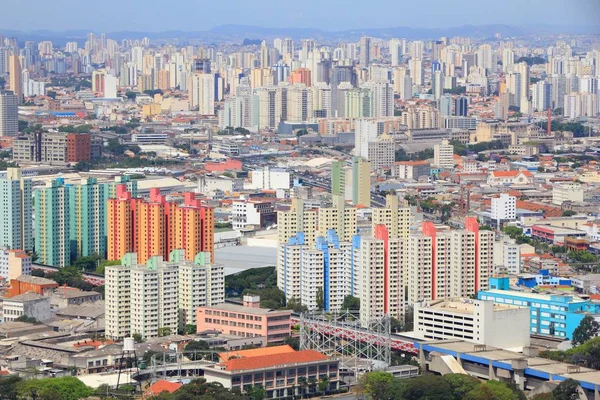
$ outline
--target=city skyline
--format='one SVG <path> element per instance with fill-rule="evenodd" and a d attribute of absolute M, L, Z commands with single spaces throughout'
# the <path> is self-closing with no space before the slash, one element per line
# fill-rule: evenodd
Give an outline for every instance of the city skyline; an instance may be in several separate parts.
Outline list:
<path fill-rule="evenodd" d="M 329 30 L 376 29 L 403 26 L 417 28 L 445 28 L 466 25 L 485 25 L 492 24 L 515 25 L 543 24 L 554 25 L 594 25 L 600 21 L 600 7 L 595 0 L 576 0 L 570 3 L 559 0 L 546 1 L 543 8 L 539 6 L 539 1 L 529 1 L 507 0 L 502 7 L 490 12 L 489 8 L 483 7 L 475 0 L 468 0 L 450 5 L 442 0 L 431 0 L 426 7 L 412 6 L 405 4 L 398 8 L 391 0 L 381 0 L 377 3 L 356 4 L 351 7 L 345 7 L 338 1 L 325 3 L 309 0 L 302 3 L 302 7 L 292 4 L 281 4 L 271 0 L 262 0 L 260 4 L 255 3 L 241 4 L 232 12 L 231 5 L 212 3 L 207 14 L 203 6 L 184 0 L 179 7 L 161 9 L 159 13 L 150 7 L 140 7 L 140 1 L 120 2 L 108 0 L 103 7 L 95 9 L 94 13 L 89 13 L 86 4 L 72 0 L 65 0 L 58 9 L 51 3 L 35 0 L 26 4 L 17 2 L 6 5 L 0 18 L 0 25 L 6 30 L 25 30 L 33 25 L 38 30 L 59 31 L 85 29 L 103 31 L 145 31 L 154 32 L 174 30 L 181 31 L 204 31 L 223 25 L 244 25 L 277 28 L 322 28 Z M 181 18 L 196 13 L 199 18 Z M 210 24 L 197 23 L 206 17 Z M 255 12 L 259 7 L 270 12 Z M 397 9 L 397 13 L 381 12 Z M 184 8 L 192 12 L 181 14 Z M 114 14 L 114 9 L 119 9 L 120 13 Z M 29 12 L 32 8 L 38 11 L 34 13 Z M 136 15 L 136 19 L 131 19 L 130 15 Z M 312 9 L 314 13 L 305 12 Z"/>

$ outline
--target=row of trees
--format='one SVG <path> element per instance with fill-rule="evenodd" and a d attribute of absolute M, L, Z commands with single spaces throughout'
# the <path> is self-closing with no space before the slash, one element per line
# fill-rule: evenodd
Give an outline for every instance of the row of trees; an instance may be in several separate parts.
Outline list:
<path fill-rule="evenodd" d="M 476 378 L 467 375 L 455 374 L 450 374 L 442 376 L 434 375 L 426 375 L 410 379 L 398 379 L 385 372 L 371 372 L 364 375 L 359 384 L 358 390 L 372 400 L 421 400 L 425 399 L 448 400 L 526 400 L 525 394 L 513 385 L 497 381 L 489 381 L 483 382 Z M 575 400 L 579 398 L 578 391 L 578 383 L 571 379 L 564 381 L 552 392 L 534 396 L 534 400 Z"/>
<path fill-rule="evenodd" d="M 495 140 L 488 142 L 482 142 L 471 144 L 466 145 L 457 140 L 453 140 L 449 143 L 454 146 L 454 153 L 461 156 L 464 156 L 468 154 L 468 152 L 478 153 L 483 151 L 504 149 L 505 147 L 503 143 L 499 140 Z"/>

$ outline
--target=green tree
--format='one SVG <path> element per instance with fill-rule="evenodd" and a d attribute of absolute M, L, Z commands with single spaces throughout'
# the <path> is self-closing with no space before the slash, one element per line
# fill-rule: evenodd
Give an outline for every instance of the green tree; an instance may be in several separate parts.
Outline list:
<path fill-rule="evenodd" d="M 136 333 L 132 334 L 132 337 L 136 343 L 140 343 L 144 342 L 144 339 L 140 333 Z"/>
<path fill-rule="evenodd" d="M 323 288 L 324 287 L 320 286 L 317 288 L 316 297 L 316 303 L 317 309 L 318 311 L 322 311 L 324 308 L 324 295 Z"/>
<path fill-rule="evenodd" d="M 54 400 L 58 399 L 65 400 L 78 400 L 92 395 L 93 390 L 85 385 L 82 381 L 75 377 L 63 377 L 59 378 L 31 379 L 17 383 L 17 392 L 20 398 L 28 398 L 42 400 Z"/>
<path fill-rule="evenodd" d="M 317 385 L 317 388 L 319 393 L 323 393 L 327 391 L 329 387 L 329 380 L 327 376 L 323 376 L 319 381 Z"/>
<path fill-rule="evenodd" d="M 345 297 L 342 305 L 342 309 L 347 310 L 360 310 L 360 299 L 356 297 L 349 295 Z"/>
<path fill-rule="evenodd" d="M 248 396 L 249 396 L 254 400 L 264 400 L 266 397 L 266 390 L 263 388 L 259 386 L 252 386 L 247 392 Z"/>
<path fill-rule="evenodd" d="M 45 275 L 44 271 L 43 270 L 35 269 L 31 272 L 32 277 L 33 276 L 40 277 L 44 277 Z"/>
<path fill-rule="evenodd" d="M 57 95 L 56 91 L 50 90 L 48 90 L 46 94 L 47 94 L 47 96 L 53 99 L 56 99 Z"/>
<path fill-rule="evenodd" d="M 436 399 L 437 400 L 455 400 L 450 386 L 441 376 L 428 375 L 424 375 L 411 379 L 407 380 L 404 386 L 403 397 L 406 400 Z"/>
<path fill-rule="evenodd" d="M 187 324 L 185 327 L 185 334 L 191 335 L 196 333 L 197 329 L 196 325 L 191 324 Z"/>
<path fill-rule="evenodd" d="M 209 345 L 204 341 L 197 341 L 193 340 L 188 343 L 184 348 L 185 352 L 190 352 L 190 354 L 185 354 L 190 360 L 195 361 L 203 359 L 205 355 L 204 353 L 192 353 L 199 351 L 205 351 L 209 350 Z M 210 357 L 212 355 L 206 354 Z"/>
<path fill-rule="evenodd" d="M 508 235 L 511 239 L 515 239 L 519 236 L 523 234 L 523 229 L 515 226 L 506 226 L 503 231 L 504 231 L 504 233 Z"/>
<path fill-rule="evenodd" d="M 0 377 L 0 400 L 17 400 L 17 390 L 18 384 L 22 381 L 21 377 L 15 374 L 9 375 Z"/>
<path fill-rule="evenodd" d="M 160 327 L 162 328 L 158 328 L 158 336 L 161 337 L 168 336 L 172 334 L 171 328 L 169 327 Z"/>
<path fill-rule="evenodd" d="M 578 213 L 572 210 L 565 210 L 562 212 L 562 216 L 566 217 L 573 216 L 577 214 Z"/>
<path fill-rule="evenodd" d="M 465 396 L 465 400 L 519 400 L 519 395 L 511 390 L 507 385 L 501 382 L 497 381 L 488 381 L 483 383 L 474 389 Z"/>
<path fill-rule="evenodd" d="M 597 261 L 597 256 L 592 253 L 589 252 L 584 250 L 579 250 L 575 251 L 572 251 L 567 254 L 568 258 L 574 262 L 586 264 L 593 263 Z"/>
<path fill-rule="evenodd" d="M 389 373 L 376 371 L 367 373 L 361 377 L 359 384 L 359 389 L 374 399 L 381 399 L 381 400 L 390 398 L 389 395 L 389 390 L 393 383 L 392 383 L 395 379 L 392 374 Z"/>
<path fill-rule="evenodd" d="M 553 400 L 577 400 L 580 398 L 579 393 L 579 383 L 574 380 L 569 378 L 561 382 L 552 392 Z"/>
<path fill-rule="evenodd" d="M 128 100 L 135 100 L 137 95 L 137 93 L 132 91 L 127 91 L 125 94 Z"/>
<path fill-rule="evenodd" d="M 572 344 L 575 346 L 582 345 L 593 337 L 597 336 L 600 331 L 600 325 L 593 317 L 588 315 L 583 318 L 577 328 L 573 331 Z"/>
<path fill-rule="evenodd" d="M 482 382 L 477 379 L 468 375 L 458 374 L 448 374 L 443 376 L 443 378 L 449 385 L 451 389 L 454 396 L 455 400 L 462 400 L 467 394 L 479 386 Z"/>

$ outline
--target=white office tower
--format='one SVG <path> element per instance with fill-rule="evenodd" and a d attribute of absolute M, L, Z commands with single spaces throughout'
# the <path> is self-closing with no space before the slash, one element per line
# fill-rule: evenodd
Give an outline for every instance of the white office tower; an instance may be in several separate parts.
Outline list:
<path fill-rule="evenodd" d="M 378 117 L 394 116 L 394 94 L 393 85 L 387 82 L 373 82 L 369 81 L 364 83 L 361 87 L 371 90 L 371 99 L 372 103 L 371 112 L 371 117 L 380 118 Z"/>
<path fill-rule="evenodd" d="M 120 86 L 132 87 L 137 85 L 137 69 L 135 63 L 131 62 L 127 62 L 129 63 L 124 63 L 121 67 L 119 81 Z"/>
<path fill-rule="evenodd" d="M 454 145 L 450 144 L 448 140 L 443 140 L 442 142 L 434 146 L 434 163 L 433 165 L 439 168 L 447 168 L 449 169 L 454 168 Z"/>
<path fill-rule="evenodd" d="M 513 50 L 509 48 L 505 48 L 502 53 L 503 71 L 506 72 L 509 68 L 510 67 L 511 69 L 515 61 L 515 55 Z"/>
<path fill-rule="evenodd" d="M 350 43 L 346 44 L 346 58 L 349 60 L 353 61 L 357 60 L 357 47 L 356 43 Z"/>
<path fill-rule="evenodd" d="M 414 85 L 423 86 L 424 84 L 424 74 L 423 61 L 420 59 L 411 59 L 409 62 L 410 77 Z"/>
<path fill-rule="evenodd" d="M 304 84 L 296 84 L 287 88 L 287 121 L 292 122 L 306 122 L 312 119 L 313 103 L 313 94 L 311 88 L 306 87 Z"/>
<path fill-rule="evenodd" d="M 108 74 L 104 76 L 104 98 L 109 99 L 116 99 L 117 97 L 117 88 L 118 82 L 117 77 L 111 74 Z"/>
<path fill-rule="evenodd" d="M 215 115 L 215 105 L 214 101 L 215 95 L 215 79 L 213 74 L 197 73 L 190 77 L 189 90 L 189 94 L 190 110 L 198 110 L 201 115 Z"/>
<path fill-rule="evenodd" d="M 273 85 L 268 87 L 263 87 L 255 89 L 254 90 L 252 112 L 252 125 L 257 127 L 259 130 L 264 129 L 274 129 L 279 121 L 275 118 L 276 110 L 276 89 Z"/>
<path fill-rule="evenodd" d="M 394 38 L 389 41 L 389 49 L 391 62 L 391 66 L 398 66 L 402 64 L 402 42 L 398 39 Z"/>
<path fill-rule="evenodd" d="M 323 82 L 318 82 L 312 86 L 313 112 L 315 117 L 332 117 L 331 102 L 331 86 Z"/>
<path fill-rule="evenodd" d="M 405 100 L 409 100 L 413 98 L 413 83 L 412 79 L 410 75 L 405 74 L 399 78 L 398 84 L 394 83 L 397 88 L 400 99 Z"/>
<path fill-rule="evenodd" d="M 538 81 L 533 85 L 532 96 L 532 105 L 533 109 L 539 112 L 543 112 L 552 106 L 551 85 L 545 81 Z"/>
<path fill-rule="evenodd" d="M 208 263 L 211 253 L 199 253 L 193 262 L 185 261 L 183 250 L 175 250 L 170 255 L 171 261 L 165 262 L 161 256 L 154 256 L 144 265 L 138 265 L 136 253 L 127 253 L 122 260 L 122 265 L 106 267 L 106 276 L 105 308 L 106 314 L 106 335 L 112 339 L 120 339 L 138 333 L 144 338 L 159 337 L 159 328 L 169 328 L 173 334 L 186 325 L 196 323 L 195 312 L 198 307 L 215 305 L 224 302 L 224 270 L 222 265 Z"/>
<path fill-rule="evenodd" d="M 432 89 L 433 95 L 435 100 L 439 100 L 443 93 L 444 87 L 444 78 L 443 71 L 439 70 L 438 70 L 433 73 L 432 80 Z"/>
<path fill-rule="evenodd" d="M 376 139 L 367 143 L 367 156 L 366 158 L 370 163 L 372 170 L 378 170 L 382 168 L 388 168 L 394 165 L 395 159 L 395 147 L 393 138 L 386 134 L 383 134 Z"/>
<path fill-rule="evenodd" d="M 26 69 L 22 73 L 23 93 L 25 97 L 29 97 L 40 96 L 45 95 L 45 87 L 46 83 L 43 81 L 37 81 L 29 78 L 29 73 Z"/>
<path fill-rule="evenodd" d="M 451 116 L 453 115 L 452 108 L 453 103 L 451 95 L 442 95 L 439 99 L 439 105 L 440 115 L 443 117 Z"/>
<path fill-rule="evenodd" d="M 300 56 L 299 58 L 301 62 L 306 62 L 310 54 L 314 51 L 316 47 L 316 42 L 312 39 L 304 39 L 302 42 L 302 46 L 300 52 Z"/>
<path fill-rule="evenodd" d="M 355 121 L 355 144 L 354 155 L 367 159 L 368 155 L 368 143 L 374 141 L 383 133 L 384 127 L 383 122 L 372 119 L 359 119 Z"/>
<path fill-rule="evenodd" d="M 417 59 L 421 60 L 423 59 L 424 49 L 424 42 L 422 41 L 415 41 L 410 43 L 409 48 L 410 55 L 412 59 Z"/>
<path fill-rule="evenodd" d="M 511 196 L 506 193 L 502 193 L 499 197 L 491 198 L 491 218 L 496 224 L 496 228 L 499 229 L 501 228 L 503 223 L 516 220 L 516 196 Z"/>
<path fill-rule="evenodd" d="M 18 124 L 18 110 L 19 98 L 11 91 L 6 91 L 0 90 L 0 136 L 9 136 L 13 137 L 19 135 Z"/>
<path fill-rule="evenodd" d="M 593 117 L 598 115 L 598 106 L 597 95 L 590 93 L 571 93 L 571 94 L 564 96 L 564 110 L 563 114 L 565 118 L 573 119 L 581 117 Z"/>
<path fill-rule="evenodd" d="M 509 72 L 506 76 L 506 88 L 509 95 L 508 97 L 509 105 L 512 106 L 520 107 L 521 95 L 521 85 L 522 81 L 521 78 L 521 74 L 517 72 Z"/>
<path fill-rule="evenodd" d="M 372 56 L 372 48 L 371 50 L 373 39 L 370 37 L 361 37 L 359 42 L 360 52 L 360 59 L 359 61 L 361 68 L 366 68 L 369 66 Z"/>
<path fill-rule="evenodd" d="M 529 100 L 530 96 L 529 94 L 530 90 L 530 72 L 528 64 L 525 62 L 521 62 L 515 66 L 520 75 L 521 80 L 519 97 L 520 97 L 519 103 L 520 111 L 524 114 L 530 114 L 530 104 Z"/>
<path fill-rule="evenodd" d="M 476 53 L 476 63 L 477 67 L 482 69 L 489 73 L 495 71 L 494 59 L 495 59 L 492 49 L 490 44 L 483 44 L 479 46 L 479 47 Z"/>

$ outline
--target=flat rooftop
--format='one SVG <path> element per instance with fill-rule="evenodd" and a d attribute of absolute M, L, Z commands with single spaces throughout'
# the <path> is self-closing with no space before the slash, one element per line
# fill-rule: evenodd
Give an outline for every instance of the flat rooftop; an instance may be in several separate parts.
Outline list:
<path fill-rule="evenodd" d="M 514 360 L 526 360 L 528 364 L 529 369 L 539 373 L 543 373 L 552 376 L 561 376 L 574 379 L 584 383 L 591 385 L 600 385 L 600 371 L 538 357 L 531 357 L 514 351 L 499 349 L 488 346 L 481 346 L 471 343 L 458 340 L 456 341 L 449 341 L 432 341 L 424 342 L 417 345 L 429 347 L 431 351 L 452 352 L 459 353 L 464 360 L 466 355 L 468 355 L 495 362 L 501 362 L 509 364 Z"/>
<path fill-rule="evenodd" d="M 482 293 L 486 294 L 492 294 L 506 296 L 510 296 L 529 299 L 533 300 L 546 301 L 552 301 L 551 298 L 553 296 L 561 296 L 559 295 L 541 294 L 535 293 L 510 291 L 504 290 L 491 289 L 489 290 L 482 291 Z M 578 297 L 572 296 L 566 296 L 568 297 L 572 297 L 572 301 L 570 303 L 586 302 L 587 300 L 582 299 Z"/>
<path fill-rule="evenodd" d="M 441 300 L 443 301 L 430 302 L 428 308 L 434 310 L 442 310 L 455 313 L 466 314 L 470 315 L 474 313 L 475 307 L 474 301 L 470 300 L 461 301 L 459 300 L 449 301 L 445 301 Z M 523 307 L 509 305 L 499 304 L 494 304 L 493 311 L 502 311 L 518 309 Z"/>
<path fill-rule="evenodd" d="M 222 303 L 217 305 L 209 307 L 204 308 L 215 310 L 235 312 L 250 314 L 263 315 L 267 315 L 269 314 L 291 312 L 290 310 L 276 310 L 260 308 L 248 307 L 243 306 L 229 303 Z"/>

